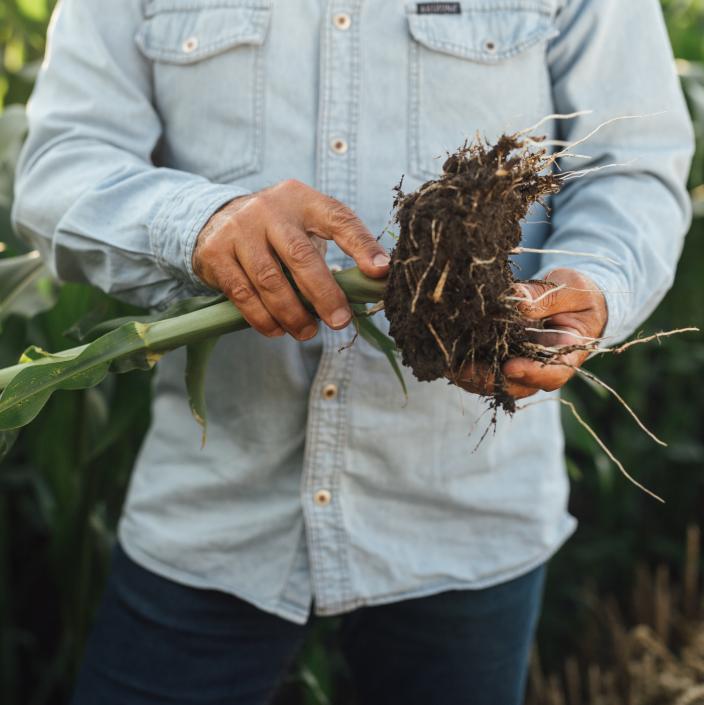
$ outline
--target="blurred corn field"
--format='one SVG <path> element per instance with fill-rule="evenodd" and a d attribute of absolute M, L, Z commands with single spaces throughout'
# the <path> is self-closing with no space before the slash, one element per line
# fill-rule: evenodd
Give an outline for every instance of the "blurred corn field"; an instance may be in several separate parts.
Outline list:
<path fill-rule="evenodd" d="M 670 442 L 667 449 L 654 449 L 613 400 L 574 380 L 567 391 L 613 451 L 638 478 L 668 500 L 664 509 L 626 483 L 584 430 L 566 416 L 569 470 L 573 489 L 571 510 L 581 521 L 577 534 L 552 562 L 531 677 L 528 705 L 704 705 L 704 616 L 700 588 L 701 565 L 699 528 L 704 512 L 704 399 L 698 388 L 704 363 L 704 336 L 670 339 L 665 346 L 635 348 L 628 355 L 590 363 L 591 369 L 620 392 L 656 432 Z M 66 700 L 105 575 L 106 562 L 131 468 L 149 419 L 149 373 L 134 373 L 107 380 L 95 390 L 55 395 L 35 423 L 23 431 L 11 454 L 0 466 L 0 702 L 4 705 L 62 705 Z M 54 286 L 41 269 L 32 267 L 19 296 L 8 297 L 3 289 L 2 257 L 21 254 L 26 248 L 12 236 L 9 224 L 13 169 L 25 130 L 23 110 L 43 55 L 46 27 L 54 0 L 0 0 L 0 366 L 11 365 L 30 342 L 50 350 L 70 345 L 63 332 L 86 313 L 97 310 L 110 317 L 133 312 L 85 285 Z M 672 292 L 642 329 L 648 331 L 693 325 L 704 326 L 704 0 L 662 0 L 699 142 L 690 182 L 696 217 Z M 351 705 L 345 667 L 336 645 L 335 621 L 319 622 L 278 698 L 278 705 Z"/>
<path fill-rule="evenodd" d="M 612 597 L 600 598 L 592 584 L 584 588 L 584 599 L 591 602 L 600 622 L 600 630 L 582 635 L 583 642 L 577 648 L 582 652 L 592 650 L 592 658 L 568 657 L 560 669 L 546 678 L 537 649 L 531 664 L 527 705 L 704 705 L 704 601 L 699 584 L 701 556 L 701 534 L 699 526 L 691 525 L 687 531 L 683 553 L 684 569 L 681 585 L 673 585 L 670 566 L 665 563 L 658 564 L 654 570 L 644 563 L 638 563 L 625 618 L 619 601 Z"/>

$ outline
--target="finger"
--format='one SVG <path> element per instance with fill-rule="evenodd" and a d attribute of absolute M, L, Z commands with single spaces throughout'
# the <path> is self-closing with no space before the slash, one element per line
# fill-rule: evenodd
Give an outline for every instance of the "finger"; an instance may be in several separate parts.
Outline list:
<path fill-rule="evenodd" d="M 390 258 L 388 254 L 353 211 L 342 203 L 334 199 L 315 192 L 317 197 L 312 198 L 304 216 L 306 230 L 326 239 L 332 239 L 347 254 L 353 258 L 361 271 L 370 277 L 379 277 L 387 275 Z"/>
<path fill-rule="evenodd" d="M 274 337 L 283 336 L 285 332 L 269 313 L 260 298 L 251 282 L 243 270 L 236 261 L 231 260 L 215 269 L 213 273 L 217 286 L 239 310 L 250 325 L 260 333 L 268 337 Z"/>
<path fill-rule="evenodd" d="M 546 277 L 546 281 L 536 281 L 522 282 L 516 285 L 516 293 L 517 297 L 524 300 L 518 302 L 518 309 L 524 317 L 533 320 L 544 319 L 558 314 L 567 312 L 574 313 L 589 310 L 594 307 L 596 298 L 601 295 L 586 278 L 571 270 L 567 272 L 557 270 Z"/>
<path fill-rule="evenodd" d="M 252 283 L 266 308 L 275 321 L 296 338 L 302 341 L 312 338 L 317 332 L 317 324 L 311 314 L 306 310 L 287 279 L 267 242 L 257 238 L 243 238 L 236 244 L 236 257 Z"/>
<path fill-rule="evenodd" d="M 484 396 L 488 396 L 496 392 L 495 378 L 488 366 L 480 363 L 476 363 L 473 365 L 466 365 L 457 379 L 452 381 L 459 386 L 467 391 Z M 516 398 L 524 398 L 537 392 L 539 389 L 511 381 L 505 378 L 502 382 L 502 392 Z"/>
<path fill-rule="evenodd" d="M 523 399 L 542 391 L 538 388 L 510 383 L 504 386 L 502 392 L 507 395 L 515 399 Z M 489 396 L 493 394 L 494 390 L 493 386 L 488 387 L 484 386 L 477 386 L 460 381 L 455 384 L 465 391 L 476 394 L 480 396 Z"/>
<path fill-rule="evenodd" d="M 514 358 L 506 362 L 501 370 L 510 382 L 528 386 L 536 387 L 545 391 L 554 391 L 562 387 L 575 374 L 576 370 L 584 360 L 587 354 L 582 351 L 574 351 L 568 354 L 544 362 L 523 358 Z"/>
<path fill-rule="evenodd" d="M 289 269 L 299 289 L 324 321 L 333 329 L 341 329 L 348 325 L 352 317 L 352 312 L 344 293 L 335 280 L 327 265 L 312 241 L 315 236 L 308 236 L 300 229 L 292 225 L 283 224 L 269 228 L 267 232 L 269 241 L 279 256 Z"/>

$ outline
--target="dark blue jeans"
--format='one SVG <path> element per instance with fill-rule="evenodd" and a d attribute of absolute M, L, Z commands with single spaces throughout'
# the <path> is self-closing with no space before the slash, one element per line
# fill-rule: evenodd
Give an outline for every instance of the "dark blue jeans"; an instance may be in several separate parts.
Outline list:
<path fill-rule="evenodd" d="M 263 612 L 241 600 L 220 592 L 190 588 L 155 575 L 132 562 L 118 546 L 113 557 L 112 573 L 87 648 L 72 705 L 263 705 L 268 702 L 299 649 L 308 629 Z M 356 610 L 341 619 L 340 641 L 356 685 L 359 705 L 521 705 L 523 697 L 528 657 L 539 612 L 545 570 L 543 566 L 519 578 L 489 589 L 446 592 L 438 595 Z"/>

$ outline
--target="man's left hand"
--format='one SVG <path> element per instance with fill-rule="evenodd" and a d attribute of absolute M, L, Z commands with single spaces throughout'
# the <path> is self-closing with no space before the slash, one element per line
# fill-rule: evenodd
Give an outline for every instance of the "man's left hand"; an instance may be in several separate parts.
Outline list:
<path fill-rule="evenodd" d="M 519 310 L 528 322 L 536 322 L 535 328 L 546 328 L 546 332 L 531 332 L 534 341 L 547 347 L 557 347 L 589 344 L 601 336 L 606 325 L 608 315 L 604 296 L 594 282 L 586 276 L 572 269 L 555 269 L 540 282 L 524 282 L 516 286 L 516 296 L 526 300 L 518 303 Z M 505 376 L 505 388 L 507 393 L 517 399 L 528 397 L 541 390 L 552 391 L 560 388 L 575 374 L 576 370 L 589 356 L 589 351 L 576 350 L 555 358 L 547 364 L 526 358 L 513 358 L 504 363 L 502 371 Z M 493 379 L 487 377 L 486 369 L 468 365 L 460 375 L 459 386 L 468 391 L 484 395 L 491 393 L 493 389 Z"/>

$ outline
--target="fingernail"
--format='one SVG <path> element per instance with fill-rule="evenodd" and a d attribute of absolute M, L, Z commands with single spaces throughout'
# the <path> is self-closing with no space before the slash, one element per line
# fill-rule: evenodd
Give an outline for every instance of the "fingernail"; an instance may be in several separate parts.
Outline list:
<path fill-rule="evenodd" d="M 298 337 L 300 341 L 308 340 L 314 337 L 317 333 L 317 326 L 314 324 L 310 324 L 301 330 Z"/>
<path fill-rule="evenodd" d="M 525 378 L 525 372 L 523 371 L 518 371 L 507 376 L 508 378 L 514 380 L 519 380 Z"/>
<path fill-rule="evenodd" d="M 285 331 L 280 327 L 274 329 L 269 332 L 269 337 L 279 337 L 285 335 Z"/>
<path fill-rule="evenodd" d="M 385 253 L 379 253 L 373 257 L 372 263 L 378 267 L 383 267 L 388 265 L 390 261 L 390 256 Z"/>
<path fill-rule="evenodd" d="M 346 308 L 340 308 L 333 312 L 330 318 L 330 323 L 333 328 L 343 328 L 349 323 L 351 319 L 351 315 L 350 311 Z"/>

